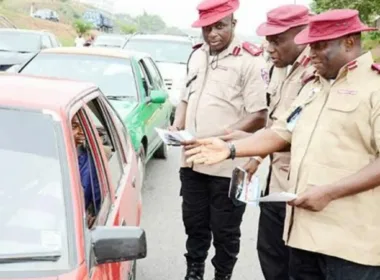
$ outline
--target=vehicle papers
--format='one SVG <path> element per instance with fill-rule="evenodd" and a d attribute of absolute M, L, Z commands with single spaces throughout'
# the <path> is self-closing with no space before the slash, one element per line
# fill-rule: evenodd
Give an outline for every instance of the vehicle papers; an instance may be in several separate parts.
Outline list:
<path fill-rule="evenodd" d="M 229 191 L 229 197 L 236 203 L 244 203 L 244 204 L 257 206 L 261 202 L 288 202 L 293 200 L 297 198 L 296 194 L 284 192 L 273 193 L 263 197 L 261 197 L 261 188 L 258 176 L 252 176 L 251 181 L 248 182 L 248 173 L 244 169 L 240 167 L 236 167 L 233 171 Z"/>
<path fill-rule="evenodd" d="M 247 204 L 252 205 L 258 205 L 259 201 L 258 201 L 261 195 L 261 189 L 258 176 L 252 176 L 251 181 L 248 182 L 248 175 L 246 171 L 240 167 L 236 167 L 233 172 L 231 180 L 229 192 L 229 196 L 234 202 L 238 202 Z"/>
<path fill-rule="evenodd" d="M 259 201 L 262 202 L 288 202 L 293 200 L 297 198 L 297 195 L 292 193 L 282 192 L 278 192 L 280 193 L 273 193 L 266 196 L 260 198 Z"/>
<path fill-rule="evenodd" d="M 194 138 L 189 132 L 185 130 L 179 131 L 171 131 L 158 128 L 155 128 L 160 137 L 166 145 L 179 146 L 180 146 L 182 141 L 186 141 L 193 140 Z"/>

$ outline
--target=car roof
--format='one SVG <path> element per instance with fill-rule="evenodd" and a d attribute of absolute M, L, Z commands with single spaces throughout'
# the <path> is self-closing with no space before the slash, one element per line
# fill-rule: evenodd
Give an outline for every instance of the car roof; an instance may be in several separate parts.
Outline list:
<path fill-rule="evenodd" d="M 0 96 L 0 106 L 18 106 L 26 108 L 42 109 L 46 109 L 58 111 L 70 104 L 75 99 L 89 92 L 97 89 L 97 86 L 90 83 L 55 78 L 39 77 L 20 74 L 0 73 L 0 80 L 1 87 Z"/>
<path fill-rule="evenodd" d="M 131 36 L 129 39 L 129 41 L 131 41 L 135 39 L 140 39 L 159 40 L 173 41 L 182 42 L 187 42 L 192 43 L 191 38 L 190 38 L 187 36 L 166 35 L 164 35 L 166 34 L 138 34 Z"/>
<path fill-rule="evenodd" d="M 47 31 L 41 30 L 37 30 L 21 29 L 4 28 L 1 28 L 0 31 L 0 33 L 5 31 L 6 32 L 23 33 L 38 34 L 40 35 L 46 32 Z"/>
<path fill-rule="evenodd" d="M 59 47 L 55 48 L 51 48 L 42 50 L 41 53 L 64 54 L 81 54 L 85 55 L 104 56 L 119 58 L 133 58 L 140 59 L 146 57 L 150 57 L 150 55 L 142 52 L 120 49 L 114 49 L 98 47 Z"/>

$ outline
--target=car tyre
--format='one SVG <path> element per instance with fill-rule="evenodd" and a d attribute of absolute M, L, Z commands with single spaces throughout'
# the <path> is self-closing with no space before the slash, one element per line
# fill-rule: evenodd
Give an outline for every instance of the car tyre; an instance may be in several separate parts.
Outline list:
<path fill-rule="evenodd" d="M 154 153 L 155 158 L 162 159 L 167 159 L 168 155 L 168 148 L 166 144 L 164 143 L 161 144 L 161 145 L 155 153 L 155 155 Z"/>

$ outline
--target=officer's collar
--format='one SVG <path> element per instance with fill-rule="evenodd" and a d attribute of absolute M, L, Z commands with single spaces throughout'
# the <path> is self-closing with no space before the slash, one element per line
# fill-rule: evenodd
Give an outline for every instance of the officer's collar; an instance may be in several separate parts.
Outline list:
<path fill-rule="evenodd" d="M 301 53 L 293 64 L 287 76 L 289 76 L 296 68 L 301 67 L 305 68 L 309 66 L 311 62 L 310 55 L 309 57 L 310 51 L 310 49 L 309 44 Z"/>
<path fill-rule="evenodd" d="M 225 57 L 229 55 L 239 56 L 242 55 L 243 50 L 242 49 L 242 43 L 235 35 L 229 46 L 224 50 L 218 54 L 219 58 Z M 208 54 L 209 54 L 210 48 L 208 44 L 203 44 L 201 48 L 204 51 Z"/>
<path fill-rule="evenodd" d="M 349 62 L 341 68 L 337 76 L 336 80 L 343 79 L 341 78 L 347 77 L 348 82 L 353 84 L 358 82 L 357 81 L 358 76 L 359 74 L 359 77 L 361 72 L 365 76 L 364 72 L 368 72 L 368 70 L 374 62 L 371 52 L 366 52 L 360 56 L 356 59 Z"/>

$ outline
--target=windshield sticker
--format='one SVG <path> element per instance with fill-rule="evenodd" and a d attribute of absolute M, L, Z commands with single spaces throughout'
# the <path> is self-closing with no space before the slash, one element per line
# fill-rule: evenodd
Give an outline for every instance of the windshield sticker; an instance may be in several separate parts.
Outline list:
<path fill-rule="evenodd" d="M 45 231 L 41 231 L 41 245 L 45 248 L 51 250 L 61 250 L 62 246 L 61 237 L 61 235 L 59 231 L 49 230 L 43 230 Z"/>
<path fill-rule="evenodd" d="M 60 122 L 61 120 L 59 116 L 56 112 L 46 109 L 43 109 L 42 112 L 43 114 L 50 115 L 53 119 L 55 121 Z"/>

